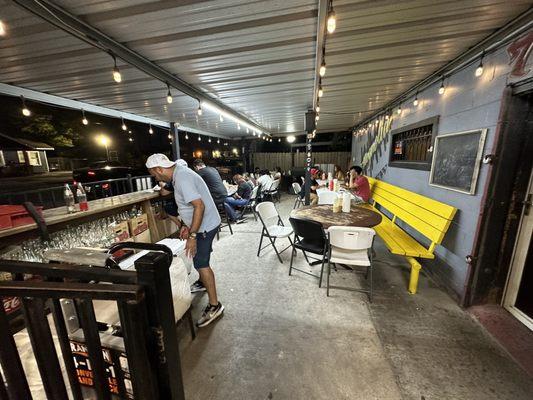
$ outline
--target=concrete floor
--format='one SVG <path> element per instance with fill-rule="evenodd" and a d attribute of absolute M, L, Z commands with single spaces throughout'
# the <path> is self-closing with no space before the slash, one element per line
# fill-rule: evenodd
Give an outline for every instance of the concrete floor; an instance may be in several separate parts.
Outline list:
<path fill-rule="evenodd" d="M 180 328 L 182 365 L 187 399 L 440 399 L 525 399 L 533 399 L 533 381 L 471 316 L 459 308 L 451 298 L 422 275 L 418 295 L 409 295 L 406 290 L 409 269 L 403 258 L 390 255 L 378 238 L 376 246 L 374 303 L 368 304 L 366 294 L 334 290 L 328 299 L 315 278 L 296 272 L 288 277 L 290 251 L 284 252 L 282 265 L 270 249 L 258 258 L 256 254 L 261 224 L 249 218 L 247 223 L 235 226 L 233 235 L 224 233 L 214 247 L 212 264 L 216 274 L 219 296 L 226 308 L 225 315 L 217 322 L 199 331 L 196 340 L 190 341 L 185 324 Z M 366 285 L 364 277 L 343 270 L 332 274 L 332 284 L 362 286 Z M 287 224 L 292 202 L 287 196 L 278 209 Z M 207 300 L 207 296 L 198 296 L 193 307 L 195 316 L 199 315 Z M 301 268 L 318 271 L 320 267 L 308 267 L 301 254 L 295 259 Z"/>

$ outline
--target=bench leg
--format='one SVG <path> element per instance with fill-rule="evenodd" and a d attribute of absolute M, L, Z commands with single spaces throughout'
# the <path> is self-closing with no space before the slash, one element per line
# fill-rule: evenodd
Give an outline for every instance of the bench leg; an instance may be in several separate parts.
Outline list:
<path fill-rule="evenodd" d="M 410 294 L 416 294 L 418 285 L 419 275 L 420 271 L 422 267 L 421 265 L 415 258 L 411 257 L 407 257 L 407 261 L 410 263 L 411 267 L 410 279 L 409 284 L 408 290 Z"/>

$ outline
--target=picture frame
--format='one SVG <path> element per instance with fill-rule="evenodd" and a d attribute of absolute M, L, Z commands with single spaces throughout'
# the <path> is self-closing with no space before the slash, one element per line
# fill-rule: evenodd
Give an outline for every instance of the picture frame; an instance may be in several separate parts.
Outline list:
<path fill-rule="evenodd" d="M 472 130 L 440 135 L 435 137 L 431 167 L 429 177 L 429 185 L 475 196 L 476 188 L 487 131 L 487 129 Z"/>

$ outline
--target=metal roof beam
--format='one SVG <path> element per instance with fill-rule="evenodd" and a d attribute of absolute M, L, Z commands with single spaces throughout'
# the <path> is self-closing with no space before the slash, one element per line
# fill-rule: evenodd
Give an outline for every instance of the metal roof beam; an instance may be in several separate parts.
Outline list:
<path fill-rule="evenodd" d="M 15 3 L 60 29 L 95 47 L 109 53 L 158 80 L 201 102 L 209 103 L 265 133 L 270 134 L 266 129 L 248 117 L 240 113 L 192 85 L 181 79 L 122 44 L 48 0 L 14 0 Z"/>

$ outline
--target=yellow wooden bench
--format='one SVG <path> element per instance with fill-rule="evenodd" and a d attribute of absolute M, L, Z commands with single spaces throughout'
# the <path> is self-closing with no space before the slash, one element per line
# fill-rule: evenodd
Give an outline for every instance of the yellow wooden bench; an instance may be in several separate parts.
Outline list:
<path fill-rule="evenodd" d="M 379 212 L 377 208 L 378 205 L 392 215 L 392 220 L 382 213 L 382 222 L 373 228 L 385 243 L 391 253 L 405 256 L 411 267 L 409 290 L 411 294 L 416 294 L 421 266 L 417 258 L 433 259 L 435 246 L 441 243 L 457 210 L 456 208 L 435 200 L 376 179 L 368 178 L 372 194 L 370 207 Z M 400 220 L 425 237 L 429 239 L 430 245 L 426 248 L 395 223 Z"/>

